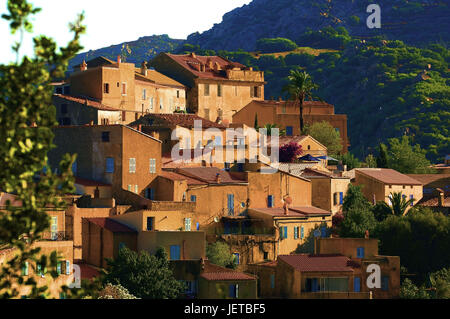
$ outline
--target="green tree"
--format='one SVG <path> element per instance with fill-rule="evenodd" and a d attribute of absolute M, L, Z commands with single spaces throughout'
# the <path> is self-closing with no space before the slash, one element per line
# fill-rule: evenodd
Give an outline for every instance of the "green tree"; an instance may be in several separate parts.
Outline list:
<path fill-rule="evenodd" d="M 266 132 L 267 136 L 271 136 L 272 134 L 272 130 L 274 129 L 278 129 L 278 132 L 279 136 L 285 136 L 285 129 L 279 128 L 280 127 L 276 124 L 266 124 L 262 127 L 261 127 L 262 129 L 266 129 Z M 257 127 L 258 131 L 260 128 L 260 127 Z"/>
<path fill-rule="evenodd" d="M 371 154 L 369 154 L 365 159 L 364 163 L 366 167 L 371 168 L 376 168 L 377 166 L 377 161 L 375 157 Z"/>
<path fill-rule="evenodd" d="M 431 297 L 423 287 L 417 287 L 410 279 L 406 278 L 404 280 L 401 285 L 400 292 L 400 298 L 403 299 L 428 299 Z"/>
<path fill-rule="evenodd" d="M 359 186 L 352 185 L 350 184 L 343 202 L 343 210 L 344 218 L 337 227 L 338 234 L 342 237 L 348 237 L 363 238 L 367 229 L 371 234 L 377 225 L 377 222 L 372 211 L 372 207 L 368 200 L 364 196 Z"/>
<path fill-rule="evenodd" d="M 410 139 L 408 136 L 404 136 L 400 139 L 396 138 L 389 139 L 388 162 L 389 168 L 393 169 L 405 174 L 427 173 L 433 171 L 429 168 L 431 163 L 427 160 L 425 154 L 427 153 L 418 145 L 411 146 Z"/>
<path fill-rule="evenodd" d="M 306 135 L 310 135 L 325 146 L 327 147 L 328 153 L 332 156 L 336 156 L 342 152 L 342 140 L 339 132 L 334 129 L 328 122 L 324 121 L 322 122 L 316 122 L 311 125 L 306 126 L 304 133 Z"/>
<path fill-rule="evenodd" d="M 388 153 L 386 145 L 382 143 L 380 143 L 379 148 L 379 154 L 376 159 L 378 169 L 379 168 L 388 168 Z"/>
<path fill-rule="evenodd" d="M 338 158 L 341 162 L 342 160 L 342 164 L 347 166 L 347 170 L 351 170 L 355 168 L 359 168 L 361 167 L 361 163 L 359 159 L 355 157 L 352 153 L 348 152 L 347 153 L 337 156 L 337 160 Z"/>
<path fill-rule="evenodd" d="M 46 174 L 36 174 L 42 171 L 47 162 L 47 153 L 52 147 L 53 135 L 51 129 L 57 123 L 55 119 L 55 108 L 52 104 L 53 87 L 49 84 L 57 78 L 63 78 L 69 62 L 81 48 L 79 38 L 85 28 L 81 24 L 83 18 L 82 14 L 69 28 L 75 34 L 68 46 L 57 49 L 57 45 L 52 39 L 42 35 L 34 38 L 34 57 L 21 56 L 22 37 L 25 32 L 32 32 L 33 28 L 31 21 L 34 14 L 40 11 L 25 0 L 9 0 L 7 4 L 8 12 L 1 17 L 10 23 L 11 34 L 20 33 L 20 41 L 14 44 L 12 48 L 16 55 L 16 63 L 0 64 L 0 155 L 2 159 L 0 173 L 0 190 L 14 194 L 21 203 L 21 207 L 13 207 L 7 202 L 6 212 L 0 213 L 0 242 L 3 246 L 17 250 L 17 255 L 2 265 L 0 275 L 0 298 L 12 298 L 17 296 L 19 287 L 28 286 L 32 288 L 28 298 L 39 298 L 48 296 L 47 286 L 38 287 L 34 279 L 20 275 L 21 266 L 26 262 L 34 266 L 38 262 L 48 262 L 47 266 L 55 269 L 58 259 L 56 254 L 51 254 L 49 258 L 45 256 L 39 259 L 36 256 L 40 249 L 31 247 L 50 226 L 49 217 L 44 207 L 64 208 L 65 204 L 61 197 L 74 191 L 71 168 L 74 158 L 66 155 L 60 165 L 61 175 L 57 176 L 48 169 Z M 47 273 L 52 276 L 56 274 L 55 270 Z"/>
<path fill-rule="evenodd" d="M 313 100 L 312 91 L 317 89 L 318 85 L 313 82 L 309 74 L 303 71 L 297 70 L 291 70 L 288 79 L 288 83 L 283 89 L 283 91 L 287 92 L 290 100 L 293 100 L 295 104 L 298 104 L 299 108 L 300 136 L 304 131 L 304 123 L 303 114 L 304 102 L 307 98 Z"/>
<path fill-rule="evenodd" d="M 121 285 L 119 284 L 114 285 L 110 283 L 109 283 L 100 291 L 98 299 L 139 299 L 129 293 L 129 291 Z"/>
<path fill-rule="evenodd" d="M 257 51 L 264 53 L 270 53 L 290 51 L 295 50 L 297 47 L 296 43 L 291 40 L 284 38 L 261 38 L 263 39 L 259 39 L 256 43 L 256 51 Z"/>
<path fill-rule="evenodd" d="M 179 297 L 185 287 L 174 278 L 172 270 L 170 268 L 167 254 L 163 248 L 159 248 L 154 255 L 149 255 L 145 250 L 138 253 L 126 248 L 121 248 L 116 259 L 107 259 L 108 269 L 104 276 L 103 280 L 105 284 L 110 283 L 114 285 L 120 284 L 136 297 L 144 299 L 174 299 Z"/>
<path fill-rule="evenodd" d="M 380 254 L 384 255 L 399 256 L 403 265 L 420 280 L 425 280 L 427 274 L 441 269 L 450 267 L 450 254 L 444 252 L 450 251 L 450 217 L 434 212 L 427 208 L 417 207 L 413 207 L 406 216 L 401 217 L 393 215 L 388 216 L 385 220 L 378 224 L 374 234 L 374 236 L 380 240 Z"/>
<path fill-rule="evenodd" d="M 372 208 L 373 213 L 376 220 L 380 222 L 384 220 L 389 216 L 392 215 L 392 209 L 383 201 L 378 201 Z"/>
<path fill-rule="evenodd" d="M 206 251 L 206 255 L 210 262 L 219 266 L 230 268 L 236 268 L 235 257 L 230 251 L 230 248 L 227 243 L 223 242 L 217 242 L 212 244 L 208 244 Z"/>
<path fill-rule="evenodd" d="M 405 196 L 403 196 L 401 192 L 393 192 L 395 193 L 390 193 L 391 204 L 389 206 L 387 203 L 383 202 L 385 207 L 389 209 L 393 215 L 400 216 L 404 216 L 407 212 L 407 208 L 410 207 L 413 202 L 413 199 L 408 199 L 407 201 Z"/>

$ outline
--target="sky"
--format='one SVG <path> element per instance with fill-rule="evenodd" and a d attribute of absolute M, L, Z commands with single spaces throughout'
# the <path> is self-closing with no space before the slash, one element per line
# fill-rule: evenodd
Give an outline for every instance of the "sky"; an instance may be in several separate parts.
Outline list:
<path fill-rule="evenodd" d="M 85 15 L 84 23 L 87 27 L 87 31 L 82 37 L 81 42 L 84 47 L 83 51 L 93 50 L 119 43 L 136 40 L 140 37 L 158 34 L 167 34 L 172 38 L 185 40 L 190 33 L 207 31 L 216 23 L 220 23 L 224 14 L 235 8 L 240 7 L 251 2 L 251 0 L 164 0 L 160 1 L 152 0 L 127 0 L 123 1 L 91 0 L 35 0 L 29 2 L 43 10 L 33 18 L 34 30 L 33 34 L 25 36 L 20 54 L 32 55 L 32 37 L 41 34 L 51 37 L 57 41 L 58 45 L 65 45 L 71 38 L 68 27 L 68 23 L 75 20 L 77 14 L 84 11 Z M 12 36 L 9 31 L 9 25 L 6 20 L 0 19 L 0 64 L 16 60 L 15 54 L 11 50 L 11 45 L 20 38 L 16 35 Z M 7 12 L 7 0 L 2 0 L 0 4 L 0 15 Z"/>

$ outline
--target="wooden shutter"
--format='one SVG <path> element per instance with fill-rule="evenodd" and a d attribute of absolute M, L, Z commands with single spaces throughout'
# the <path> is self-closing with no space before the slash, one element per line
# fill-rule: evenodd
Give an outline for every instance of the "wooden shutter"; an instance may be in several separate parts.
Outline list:
<path fill-rule="evenodd" d="M 360 292 L 361 290 L 361 279 L 359 277 L 355 277 L 354 280 L 354 292 Z"/>
<path fill-rule="evenodd" d="M 228 210 L 229 216 L 234 216 L 234 194 L 228 194 Z"/>

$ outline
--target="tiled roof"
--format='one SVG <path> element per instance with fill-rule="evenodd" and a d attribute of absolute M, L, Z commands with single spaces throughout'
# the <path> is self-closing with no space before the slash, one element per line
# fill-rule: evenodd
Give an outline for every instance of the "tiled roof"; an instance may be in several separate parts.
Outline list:
<path fill-rule="evenodd" d="M 6 207 L 7 201 L 9 200 L 11 205 L 14 207 L 21 207 L 22 205 L 21 201 L 19 201 L 17 200 L 17 196 L 12 194 L 0 192 L 0 207 Z"/>
<path fill-rule="evenodd" d="M 326 211 L 316 207 L 310 206 L 303 206 L 301 207 L 289 207 L 289 215 L 285 215 L 285 211 L 284 208 L 274 208 L 276 207 L 268 208 L 253 208 L 253 210 L 276 217 L 305 217 L 326 216 L 330 216 L 331 212 Z"/>
<path fill-rule="evenodd" d="M 111 184 L 108 184 L 91 180 L 79 178 L 80 177 L 76 177 L 75 180 L 75 184 L 77 184 L 85 186 L 100 186 L 104 187 L 107 186 L 111 186 Z"/>
<path fill-rule="evenodd" d="M 422 199 L 418 202 L 417 201 L 417 205 L 431 207 L 439 207 L 439 194 L 431 194 L 429 195 L 424 195 Z M 450 192 L 444 192 L 444 201 L 442 206 L 445 207 L 450 207 Z"/>
<path fill-rule="evenodd" d="M 233 176 L 228 172 L 215 167 L 190 167 L 186 168 L 177 168 L 176 173 L 197 179 L 201 181 L 205 182 L 209 184 L 217 184 L 216 179 L 218 173 L 220 177 L 220 184 L 228 184 L 243 183 L 247 183 L 247 181 L 238 178 Z"/>
<path fill-rule="evenodd" d="M 167 53 L 166 55 L 197 77 L 201 78 L 227 80 L 226 74 L 223 70 L 236 68 L 243 69 L 247 67 L 239 63 L 230 61 L 222 57 L 218 56 L 202 56 L 196 55 L 194 56 L 190 54 L 188 55 L 176 55 Z M 217 63 L 222 71 L 216 71 L 212 68 L 209 67 L 209 62 L 210 60 L 213 66 Z M 205 72 L 200 72 L 200 66 L 201 64 L 205 65 Z"/>
<path fill-rule="evenodd" d="M 184 85 L 169 77 L 168 77 L 161 73 L 155 70 L 149 69 L 147 70 L 147 74 L 146 76 L 140 73 L 140 68 L 138 72 L 137 70 L 134 77 L 138 80 L 149 81 L 159 85 L 175 87 L 182 88 L 184 88 Z"/>
<path fill-rule="evenodd" d="M 426 185 L 436 181 L 440 181 L 444 182 L 445 180 L 450 186 L 450 174 L 408 174 L 406 175 Z"/>
<path fill-rule="evenodd" d="M 202 128 L 213 128 L 226 129 L 226 127 L 222 125 L 200 117 L 194 114 L 172 113 L 162 113 L 158 114 L 148 114 L 133 122 L 128 125 L 131 126 L 136 127 L 139 125 L 157 127 L 161 127 L 163 128 L 168 127 L 179 126 L 187 128 L 194 128 L 195 121 L 201 121 Z"/>
<path fill-rule="evenodd" d="M 184 150 L 180 150 L 180 156 L 186 156 L 190 151 L 189 158 L 192 163 L 186 163 L 181 160 L 177 160 L 173 159 L 171 153 L 166 153 L 162 155 L 162 167 L 168 169 L 172 169 L 180 167 L 190 167 L 194 166 L 194 167 L 202 165 L 203 155 L 212 152 L 212 148 L 204 148 L 206 149 L 201 149 L 198 155 L 196 154 L 195 149 Z"/>
<path fill-rule="evenodd" d="M 233 280 L 231 281 L 238 280 L 256 280 L 256 278 L 247 274 L 230 269 L 218 266 L 213 264 L 206 260 L 204 270 L 200 276 L 208 280 L 212 281 Z"/>
<path fill-rule="evenodd" d="M 348 257 L 339 255 L 280 255 L 277 259 L 284 261 L 295 269 L 301 272 L 352 272 L 351 261 Z"/>
<path fill-rule="evenodd" d="M 81 104 L 100 110 L 109 111 L 120 111 L 119 109 L 107 106 L 97 101 L 90 99 L 82 97 L 77 97 L 68 95 L 58 94 L 54 94 L 53 96 L 64 100 Z"/>
<path fill-rule="evenodd" d="M 317 162 L 313 163 L 279 163 L 278 169 L 281 171 L 285 172 L 290 173 L 296 176 L 301 176 L 302 172 L 307 168 L 312 168 L 318 166 Z"/>
<path fill-rule="evenodd" d="M 291 106 L 295 104 L 295 103 L 291 101 L 287 101 L 267 100 L 254 100 L 253 102 L 260 104 L 264 106 L 280 106 L 284 105 Z M 322 101 L 304 101 L 303 105 L 305 106 L 324 107 L 331 107 L 334 106 L 330 104 Z"/>
<path fill-rule="evenodd" d="M 133 229 L 114 220 L 110 218 L 87 218 L 88 221 L 93 223 L 104 229 L 108 230 L 114 233 L 136 233 L 136 230 Z"/>
<path fill-rule="evenodd" d="M 179 181 L 186 180 L 188 185 L 206 185 L 209 184 L 205 182 L 197 179 L 188 177 L 184 175 L 179 174 L 174 172 L 164 171 L 162 171 L 160 176 L 161 176 L 167 179 L 175 181 Z"/>
<path fill-rule="evenodd" d="M 334 174 L 334 173 L 312 168 L 306 168 L 302 173 L 301 175 L 306 178 L 323 177 L 330 178 L 334 178 L 349 179 L 346 177 L 342 177 Z"/>
<path fill-rule="evenodd" d="M 354 170 L 365 175 L 373 178 L 386 184 L 401 185 L 422 185 L 422 183 L 408 176 L 398 172 L 392 169 L 378 168 L 359 168 Z"/>

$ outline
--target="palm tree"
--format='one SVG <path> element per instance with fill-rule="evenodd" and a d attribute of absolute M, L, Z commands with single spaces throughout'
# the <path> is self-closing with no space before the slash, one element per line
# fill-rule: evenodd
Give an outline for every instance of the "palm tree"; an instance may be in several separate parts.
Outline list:
<path fill-rule="evenodd" d="M 394 193 L 390 193 L 390 199 L 391 205 L 384 203 L 391 210 L 392 214 L 398 216 L 402 216 L 406 215 L 406 211 L 408 207 L 412 204 L 414 200 L 412 199 L 406 200 L 406 197 L 400 192 L 396 192 Z"/>
<path fill-rule="evenodd" d="M 279 129 L 279 136 L 284 136 L 286 132 L 285 129 L 282 129 L 277 126 L 277 124 L 265 124 L 262 128 L 266 129 L 267 131 L 267 136 L 271 136 L 272 130 L 273 129 Z M 259 130 L 259 127 L 255 128 L 258 130 Z"/>
<path fill-rule="evenodd" d="M 304 71 L 302 72 L 299 70 L 291 70 L 288 77 L 289 83 L 282 89 L 289 94 L 289 99 L 294 101 L 294 103 L 298 103 L 300 110 L 300 134 L 302 134 L 304 129 L 303 111 L 303 107 L 305 99 L 312 99 L 313 97 L 311 92 L 319 87 L 313 82 L 309 74 Z"/>

